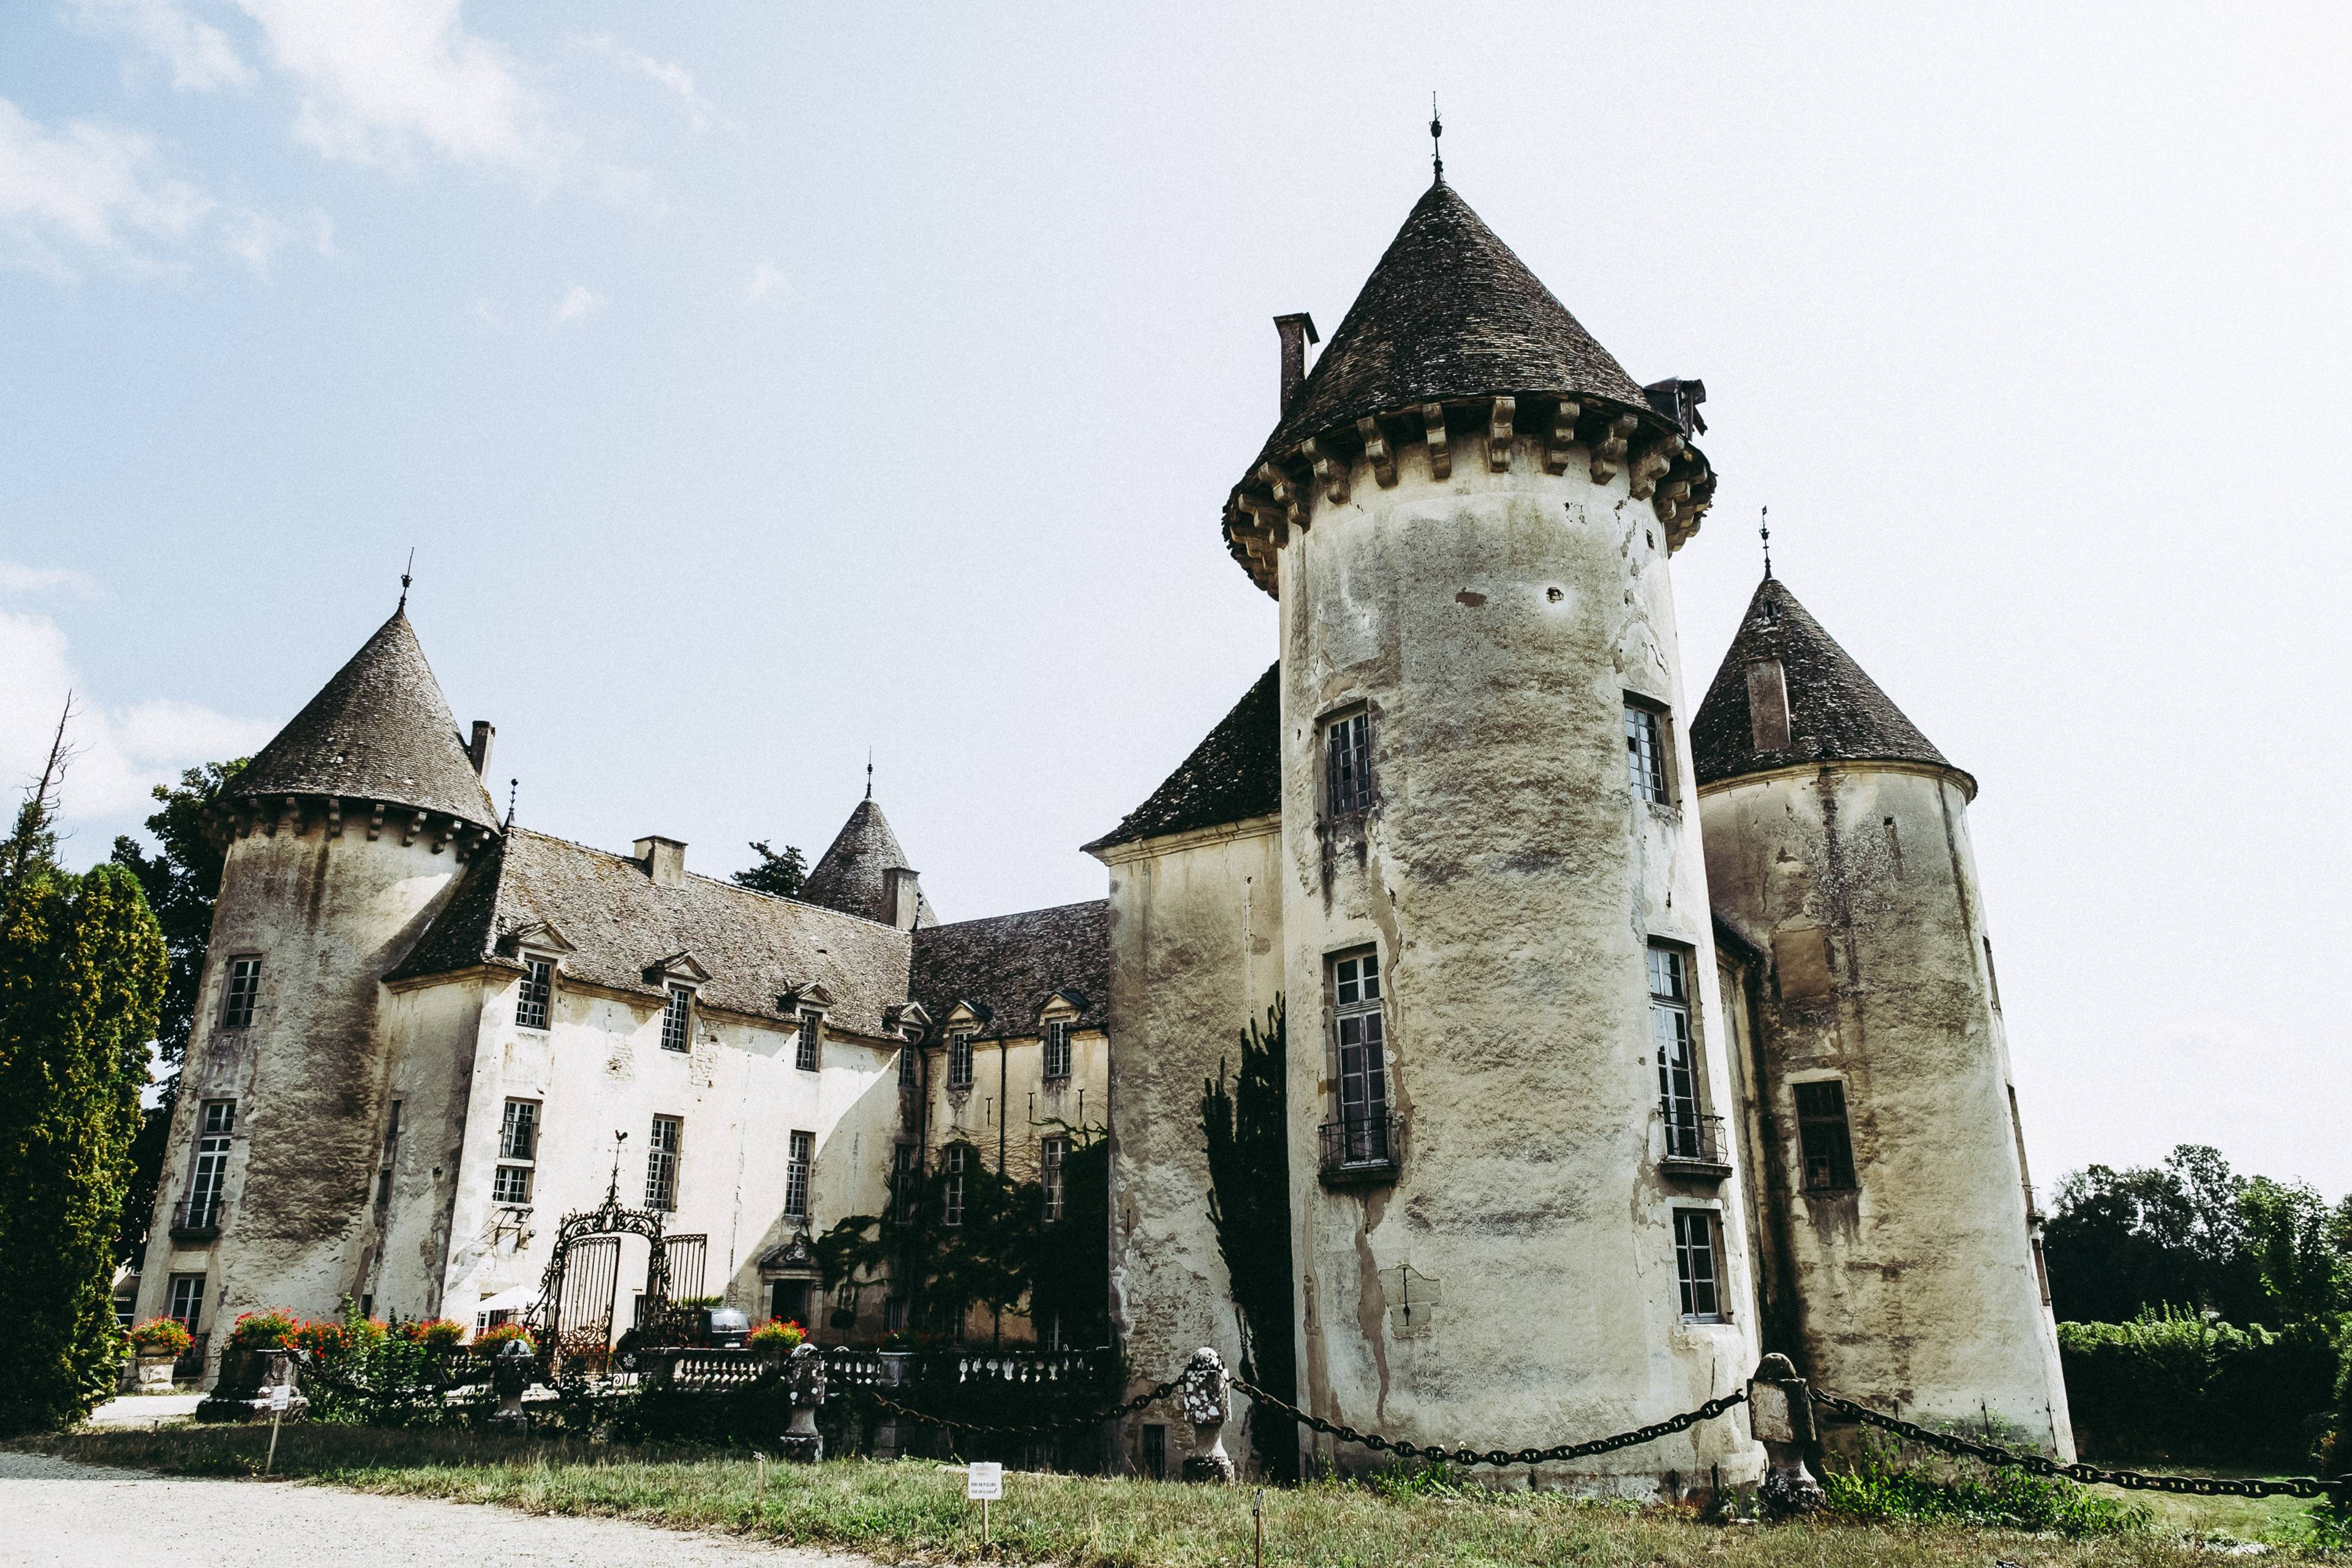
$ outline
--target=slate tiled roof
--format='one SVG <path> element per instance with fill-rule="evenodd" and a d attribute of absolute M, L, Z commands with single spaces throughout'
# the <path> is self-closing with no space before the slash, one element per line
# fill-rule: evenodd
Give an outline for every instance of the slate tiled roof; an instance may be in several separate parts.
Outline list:
<path fill-rule="evenodd" d="M 1336 426 L 1351 426 L 1358 417 L 1449 397 L 1554 392 L 1600 395 L 1641 410 L 1651 406 L 1644 392 L 1456 193 L 1442 181 L 1433 184 L 1412 209 L 1276 426 L 1260 459 Z"/>
<path fill-rule="evenodd" d="M 1278 660 L 1151 795 L 1112 831 L 1085 847 L 1090 852 L 1136 840 L 1240 821 L 1279 812 L 1281 801 L 1279 671 Z"/>
<path fill-rule="evenodd" d="M 1951 769 L 1948 762 L 1777 578 L 1766 577 L 1752 597 L 1735 638 L 1690 728 L 1696 768 L 1701 784 L 1781 767 L 1823 761 L 1905 761 Z M 1777 658 L 1781 663 L 1790 711 L 1790 744 L 1784 749 L 1759 752 L 1755 745 L 1747 687 L 1749 666 Z M 1954 767 L 1971 795 L 1974 779 Z"/>
<path fill-rule="evenodd" d="M 389 978 L 413 978 L 514 958 L 500 945 L 524 929 L 548 924 L 572 948 L 560 961 L 562 974 L 601 986 L 658 996 L 659 985 L 645 978 L 646 968 L 684 951 L 710 973 L 699 996 L 712 1005 L 744 1013 L 780 1017 L 776 998 L 789 987 L 819 981 L 834 998 L 829 1018 L 835 1026 L 867 1034 L 882 1033 L 884 1007 L 905 1001 L 913 939 L 908 933 L 824 908 L 751 892 L 723 881 L 690 875 L 677 887 L 656 886 L 640 861 L 517 827 L 470 863 L 450 904 Z"/>
<path fill-rule="evenodd" d="M 878 804 L 869 797 L 861 801 L 806 879 L 799 896 L 801 900 L 887 924 L 896 921 L 887 871 L 910 867 Z M 938 924 L 936 914 L 918 889 L 918 925 Z"/>
<path fill-rule="evenodd" d="M 1075 992 L 1084 999 L 1076 1025 L 1086 1028 L 1104 1028 L 1108 1015 L 1109 928 L 1107 900 L 1097 900 L 934 927 L 915 933 L 912 992 L 937 1026 L 960 1002 L 971 1002 L 992 1016 L 974 1037 L 987 1039 L 1036 1036 L 1041 1005 L 1056 990 Z"/>
<path fill-rule="evenodd" d="M 229 790 L 232 798 L 316 795 L 388 802 L 449 815 L 495 829 L 499 821 L 495 804 L 474 770 L 442 690 L 404 613 L 396 611 L 310 702 L 254 758 Z"/>

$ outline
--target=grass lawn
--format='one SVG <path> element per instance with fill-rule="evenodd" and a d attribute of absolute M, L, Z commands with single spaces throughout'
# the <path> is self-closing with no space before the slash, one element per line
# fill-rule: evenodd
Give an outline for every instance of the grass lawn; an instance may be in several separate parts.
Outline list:
<path fill-rule="evenodd" d="M 299 1423 L 284 1427 L 276 1459 L 280 1476 L 371 1491 L 502 1505 L 534 1512 L 615 1516 L 680 1528 L 847 1548 L 891 1563 L 999 1560 L 1100 1568 L 1205 1568 L 1251 1563 L 1251 1489 L 1030 1474 L 1008 1474 L 990 1546 L 982 1545 L 978 1508 L 962 1500 L 962 1478 L 926 1461 L 843 1460 L 806 1468 L 772 1465 L 763 1500 L 751 1460 L 694 1453 Z M 1335 1482 L 1267 1492 L 1265 1562 L 1288 1568 L 1386 1568 L 1430 1564 L 1704 1565 L 1707 1568 L 1831 1568 L 1913 1564 L 2212 1565 L 2217 1557 L 2183 1534 L 2223 1531 L 2247 1539 L 2266 1526 L 2231 1500 L 2178 1499 L 2151 1528 L 2076 1540 L 1975 1529 L 1823 1523 L 1765 1527 L 1706 1525 L 1679 1511 L 1576 1501 L 1556 1494 L 1417 1492 Z M 175 1426 L 151 1431 L 87 1430 L 22 1446 L 74 1459 L 190 1475 L 257 1475 L 268 1428 Z M 2277 1531 L 2286 1513 L 2265 1519 L 2279 1554 L 2300 1552 Z M 2207 1517 L 2170 1507 L 2191 1504 L 2222 1510 Z"/>

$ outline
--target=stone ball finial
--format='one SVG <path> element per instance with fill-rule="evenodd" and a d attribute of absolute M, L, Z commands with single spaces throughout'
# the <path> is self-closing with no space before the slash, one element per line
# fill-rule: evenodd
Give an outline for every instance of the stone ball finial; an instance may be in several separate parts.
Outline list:
<path fill-rule="evenodd" d="M 1754 1374 L 1756 1381 L 1771 1382 L 1793 1381 L 1798 1375 L 1792 1363 L 1786 1355 L 1779 1352 L 1770 1352 L 1760 1359 Z"/>
<path fill-rule="evenodd" d="M 793 1349 L 786 1360 L 783 1373 L 786 1389 L 794 1408 L 812 1408 L 824 1404 L 827 1393 L 824 1363 L 822 1351 L 813 1343 L 803 1342 Z"/>

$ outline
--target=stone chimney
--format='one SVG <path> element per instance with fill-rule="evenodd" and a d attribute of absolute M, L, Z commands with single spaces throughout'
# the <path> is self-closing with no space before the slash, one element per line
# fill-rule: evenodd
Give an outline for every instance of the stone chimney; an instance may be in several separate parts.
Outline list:
<path fill-rule="evenodd" d="M 1286 414 L 1306 375 L 1306 346 L 1320 341 L 1310 314 L 1298 312 L 1277 316 L 1275 320 L 1281 343 L 1280 383 L 1280 408 Z"/>
<path fill-rule="evenodd" d="M 901 931 L 912 929 L 917 921 L 920 906 L 919 874 L 911 868 L 900 867 L 885 869 L 886 904 L 892 913 L 892 923 Z"/>
<path fill-rule="evenodd" d="M 659 836 L 650 836 L 635 841 L 635 857 L 644 864 L 650 879 L 657 887 L 680 887 L 686 879 L 684 860 L 685 842 Z"/>
<path fill-rule="evenodd" d="M 472 722 L 470 742 L 467 747 L 467 754 L 472 766 L 478 776 L 486 776 L 495 733 L 494 726 L 488 721 L 478 720 Z"/>

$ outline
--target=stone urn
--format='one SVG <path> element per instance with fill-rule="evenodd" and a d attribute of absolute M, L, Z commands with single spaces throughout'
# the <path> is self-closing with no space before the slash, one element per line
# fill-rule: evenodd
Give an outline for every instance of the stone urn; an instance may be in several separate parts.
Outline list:
<path fill-rule="evenodd" d="M 536 1355 L 521 1340 L 511 1339 L 502 1343 L 491 1360 L 491 1386 L 499 1400 L 498 1407 L 489 1419 L 497 1426 L 518 1432 L 528 1430 L 528 1417 L 522 1408 L 522 1396 L 530 1385 L 537 1368 Z"/>
<path fill-rule="evenodd" d="M 1223 1427 L 1231 1414 L 1230 1377 L 1216 1351 L 1204 1346 L 1197 1351 L 1179 1378 L 1178 1396 L 1185 1419 L 1194 1429 L 1193 1449 L 1183 1459 L 1182 1473 L 1186 1480 L 1226 1484 L 1236 1479 L 1236 1468 L 1223 1447 Z"/>
<path fill-rule="evenodd" d="M 791 1426 L 779 1440 L 782 1458 L 796 1463 L 814 1463 L 823 1459 L 824 1439 L 815 1424 L 816 1412 L 827 1397 L 824 1354 L 815 1345 L 804 1342 L 794 1349 L 786 1360 L 783 1380 L 792 1408 Z"/>
<path fill-rule="evenodd" d="M 177 1357 L 168 1354 L 153 1354 L 141 1353 L 135 1359 L 135 1387 L 142 1393 L 160 1392 L 168 1393 L 173 1388 Z"/>

